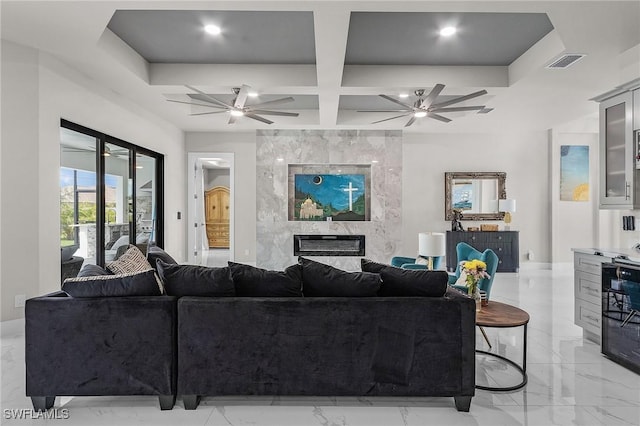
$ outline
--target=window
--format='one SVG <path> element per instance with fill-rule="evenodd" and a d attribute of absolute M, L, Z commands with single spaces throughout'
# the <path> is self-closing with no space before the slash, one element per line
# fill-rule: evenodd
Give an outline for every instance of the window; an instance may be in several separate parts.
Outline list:
<path fill-rule="evenodd" d="M 162 207 L 163 177 L 163 155 L 61 119 L 60 140 L 61 157 L 60 172 L 60 231 L 61 247 L 73 245 L 78 247 L 76 255 L 84 258 L 85 262 L 102 265 L 114 259 L 119 249 L 131 243 L 146 246 L 151 243 L 163 246 L 163 211 Z"/>

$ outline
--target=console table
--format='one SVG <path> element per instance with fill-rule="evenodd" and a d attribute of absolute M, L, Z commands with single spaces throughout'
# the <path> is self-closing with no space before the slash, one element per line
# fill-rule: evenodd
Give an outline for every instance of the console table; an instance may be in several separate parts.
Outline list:
<path fill-rule="evenodd" d="M 461 242 L 467 243 L 481 252 L 487 249 L 493 250 L 499 258 L 497 272 L 519 272 L 519 231 L 447 231 L 446 236 L 446 255 L 447 271 L 454 272 L 457 266 L 456 245 Z"/>

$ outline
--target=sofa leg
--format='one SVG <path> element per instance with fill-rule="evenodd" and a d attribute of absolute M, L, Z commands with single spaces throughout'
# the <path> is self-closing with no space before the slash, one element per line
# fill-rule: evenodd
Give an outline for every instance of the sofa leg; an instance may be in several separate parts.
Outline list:
<path fill-rule="evenodd" d="M 176 397 L 175 395 L 160 395 L 158 397 L 161 410 L 171 410 L 173 407 L 175 403 Z"/>
<path fill-rule="evenodd" d="M 31 398 L 33 407 L 36 412 L 45 411 L 53 407 L 55 400 L 55 396 L 47 397 L 38 397 L 32 396 Z"/>
<path fill-rule="evenodd" d="M 454 397 L 456 409 L 459 411 L 465 412 L 469 412 L 472 396 L 456 396 Z"/>
<path fill-rule="evenodd" d="M 198 395 L 183 395 L 183 399 L 184 405 L 185 410 L 194 410 L 198 407 L 200 400 L 200 396 Z"/>

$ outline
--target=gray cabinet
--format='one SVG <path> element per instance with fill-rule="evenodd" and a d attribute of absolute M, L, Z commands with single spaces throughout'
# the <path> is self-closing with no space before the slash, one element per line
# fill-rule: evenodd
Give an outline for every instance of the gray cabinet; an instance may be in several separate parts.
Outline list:
<path fill-rule="evenodd" d="M 453 272 L 457 266 L 456 245 L 460 242 L 465 242 L 480 251 L 487 249 L 491 249 L 497 254 L 499 261 L 497 272 L 518 272 L 519 268 L 519 231 L 447 231 L 446 241 L 447 249 L 446 253 L 447 269 Z"/>
<path fill-rule="evenodd" d="M 633 138 L 633 92 L 627 91 L 600 102 L 600 127 L 599 131 L 600 143 L 600 189 L 599 204 L 601 209 L 630 209 L 637 208 L 640 203 L 640 194 L 636 193 L 640 188 L 636 171 L 636 151 Z"/>
<path fill-rule="evenodd" d="M 597 343 L 600 344 L 601 334 L 601 294 L 602 282 L 601 267 L 603 262 L 611 262 L 612 259 L 605 256 L 574 252 L 574 295 L 575 299 L 574 310 L 574 323 L 583 328 L 584 337 Z"/>

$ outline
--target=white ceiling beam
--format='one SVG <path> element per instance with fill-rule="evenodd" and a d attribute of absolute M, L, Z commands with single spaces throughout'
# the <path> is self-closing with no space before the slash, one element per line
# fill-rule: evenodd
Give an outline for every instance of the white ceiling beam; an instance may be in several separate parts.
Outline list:
<path fill-rule="evenodd" d="M 341 83 L 349 28 L 350 10 L 328 6 L 314 10 L 314 21 L 317 77 L 319 97 L 320 126 L 329 128 L 335 126 L 337 122 L 340 91 L 339 90 Z"/>
<path fill-rule="evenodd" d="M 186 84 L 204 86 L 230 86 L 234 87 L 244 84 L 257 88 L 276 86 L 316 86 L 316 66 L 310 65 L 237 64 L 157 64 L 150 64 L 150 75 L 149 84 L 154 85 L 182 85 Z"/>
<path fill-rule="evenodd" d="M 342 85 L 346 87 L 431 87 L 438 83 L 453 87 L 508 87 L 508 68 L 504 66 L 433 66 L 411 65 L 349 65 L 345 67 Z"/>
<path fill-rule="evenodd" d="M 509 84 L 512 85 L 519 81 L 531 73 L 544 67 L 554 59 L 558 57 L 565 52 L 565 46 L 557 31 L 554 29 L 541 39 L 512 63 L 508 66 L 509 80 Z M 574 53 L 581 53 L 579 52 L 571 52 Z"/>

